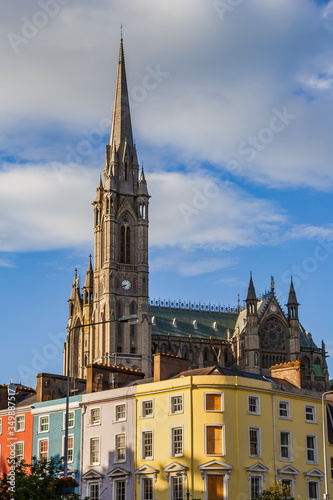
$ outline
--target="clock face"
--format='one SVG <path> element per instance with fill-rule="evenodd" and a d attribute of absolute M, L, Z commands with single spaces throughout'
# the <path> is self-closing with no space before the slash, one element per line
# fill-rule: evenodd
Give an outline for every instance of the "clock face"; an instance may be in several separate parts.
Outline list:
<path fill-rule="evenodd" d="M 126 279 L 122 281 L 121 285 L 124 290 L 130 290 L 131 288 L 131 282 L 128 280 Z"/>

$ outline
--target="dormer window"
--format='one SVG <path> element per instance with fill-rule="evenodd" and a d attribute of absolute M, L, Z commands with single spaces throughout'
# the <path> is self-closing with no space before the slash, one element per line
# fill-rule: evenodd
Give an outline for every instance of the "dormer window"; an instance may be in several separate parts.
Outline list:
<path fill-rule="evenodd" d="M 213 329 L 216 331 L 218 331 L 218 326 L 216 320 L 213 324 Z"/>
<path fill-rule="evenodd" d="M 177 328 L 177 319 L 175 318 L 173 318 L 172 323 L 173 327 L 176 328 Z"/>
<path fill-rule="evenodd" d="M 196 331 L 198 328 L 197 322 L 195 319 L 193 322 L 193 326 Z"/>
<path fill-rule="evenodd" d="M 156 326 L 156 318 L 154 315 L 151 319 L 151 322 L 153 326 Z"/>

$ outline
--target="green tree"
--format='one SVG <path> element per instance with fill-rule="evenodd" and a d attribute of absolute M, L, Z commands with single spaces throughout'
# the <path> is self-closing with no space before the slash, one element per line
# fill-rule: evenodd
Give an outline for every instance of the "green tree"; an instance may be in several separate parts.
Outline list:
<path fill-rule="evenodd" d="M 258 500 L 296 500 L 291 496 L 290 491 L 290 487 L 288 487 L 284 485 L 279 481 L 280 482 L 273 482 L 270 487 L 270 488 L 265 490 L 259 495 Z"/>
<path fill-rule="evenodd" d="M 0 480 L 0 500 L 62 500 L 63 496 L 57 492 L 57 483 L 59 478 L 59 474 L 63 469 L 62 461 L 53 459 L 47 460 L 45 459 L 38 461 L 34 458 L 31 464 L 28 464 L 23 461 L 17 462 L 10 464 L 11 470 L 9 474 L 3 474 Z M 75 500 L 81 497 L 77 494 L 67 494 L 67 500 Z"/>

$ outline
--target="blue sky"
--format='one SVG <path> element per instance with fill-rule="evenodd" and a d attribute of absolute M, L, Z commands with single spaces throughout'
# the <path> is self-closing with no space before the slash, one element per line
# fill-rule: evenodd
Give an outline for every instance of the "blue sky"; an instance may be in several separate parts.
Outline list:
<path fill-rule="evenodd" d="M 2 73 L 0 84 L 0 255 L 2 339 L 0 384 L 13 380 L 34 386 L 36 372 L 62 372 L 62 343 L 65 339 L 70 291 L 75 267 L 84 280 L 89 254 L 93 252 L 92 203 L 104 161 L 105 146 L 109 137 L 121 23 L 123 30 L 128 84 L 132 110 L 132 122 L 140 162 L 144 163 L 150 196 L 150 296 L 235 305 L 245 299 L 251 270 L 258 295 L 268 289 L 273 274 L 280 303 L 286 304 L 291 273 L 294 277 L 302 325 L 311 333 L 318 346 L 323 338 L 329 355 L 329 370 L 333 374 L 333 346 L 331 318 L 333 255 L 332 191 L 333 187 L 332 99 L 333 95 L 333 2 L 306 0 L 211 0 L 153 1 L 107 0 L 94 3 L 83 0 L 18 1 L 4 5 L 0 22 L 3 40 L 0 46 Z"/>

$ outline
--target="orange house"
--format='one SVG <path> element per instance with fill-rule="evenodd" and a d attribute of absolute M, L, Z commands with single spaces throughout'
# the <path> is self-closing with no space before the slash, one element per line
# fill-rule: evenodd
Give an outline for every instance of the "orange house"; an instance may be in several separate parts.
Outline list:
<path fill-rule="evenodd" d="M 32 449 L 33 423 L 33 417 L 31 413 L 31 408 L 36 401 L 36 394 L 34 390 L 29 388 L 22 393 L 21 386 L 16 386 L 10 383 L 9 387 L 1 385 L 1 389 L 6 388 L 7 397 L 6 408 L 0 409 L 0 476 L 4 473 L 10 473 L 10 466 L 14 464 L 14 459 L 23 460 L 28 463 L 31 463 Z M 11 386 L 17 389 L 16 395 L 14 388 L 11 392 Z"/>

